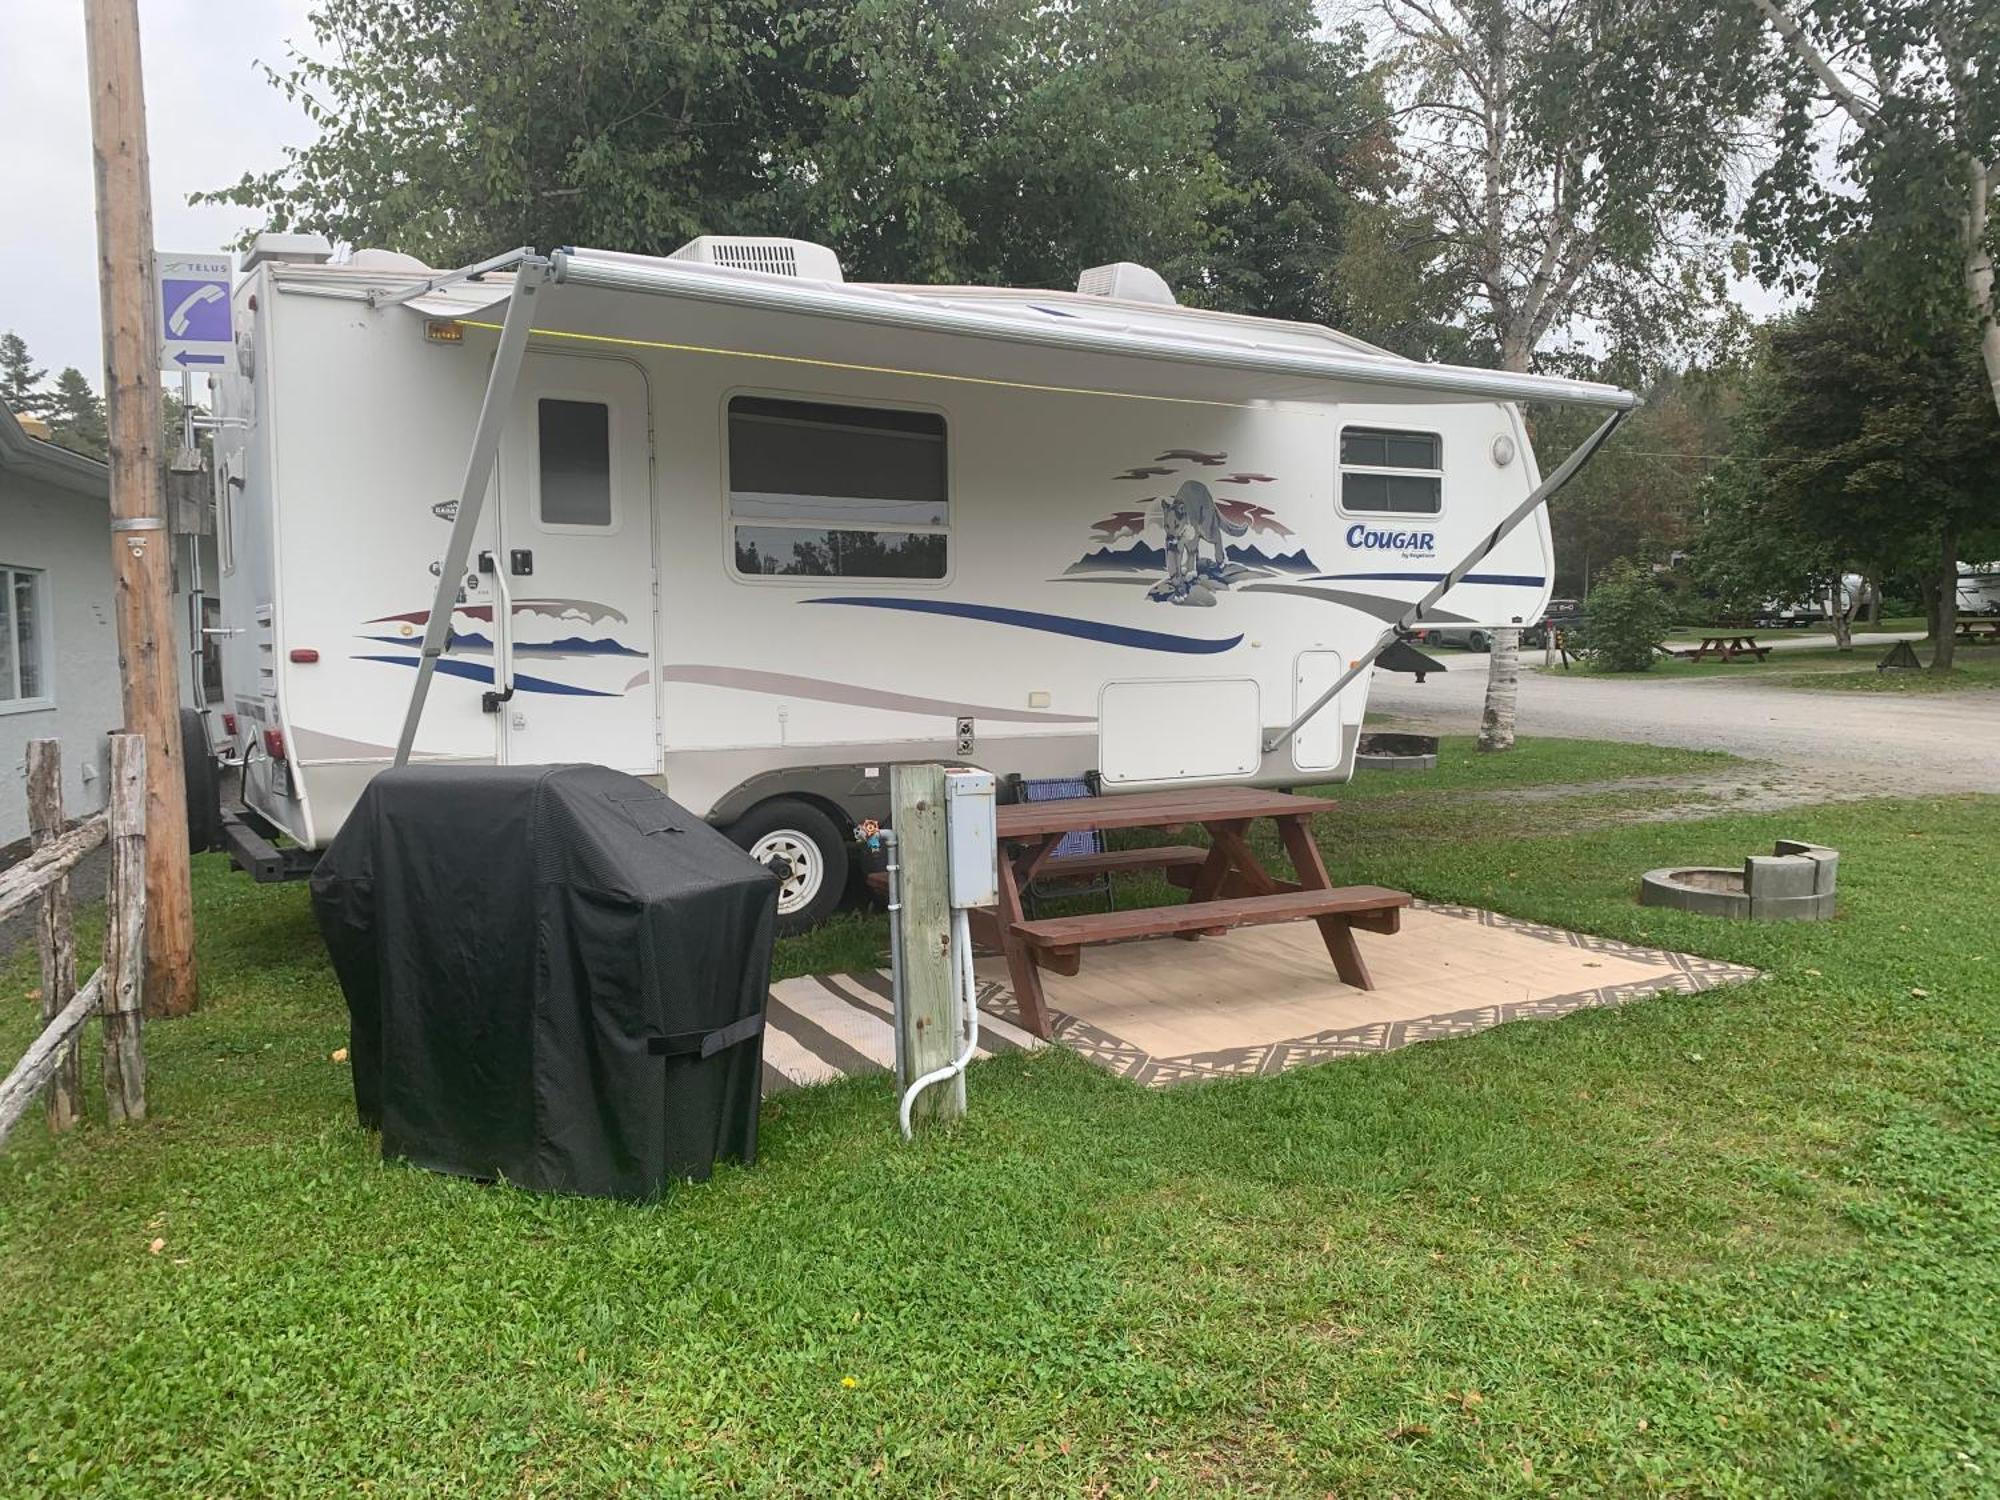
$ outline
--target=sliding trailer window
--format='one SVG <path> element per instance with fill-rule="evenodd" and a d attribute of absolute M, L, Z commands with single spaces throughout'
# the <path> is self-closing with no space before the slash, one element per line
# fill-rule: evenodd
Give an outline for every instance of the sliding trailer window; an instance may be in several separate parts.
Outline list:
<path fill-rule="evenodd" d="M 1435 433 L 1367 427 L 1343 428 L 1340 443 L 1340 509 L 1348 514 L 1428 516 L 1442 512 L 1442 439 Z"/>
<path fill-rule="evenodd" d="M 939 580 L 946 576 L 949 516 L 945 419 L 939 413 L 739 395 L 728 404 L 728 481 L 734 568 L 740 576 L 895 580 Z"/>

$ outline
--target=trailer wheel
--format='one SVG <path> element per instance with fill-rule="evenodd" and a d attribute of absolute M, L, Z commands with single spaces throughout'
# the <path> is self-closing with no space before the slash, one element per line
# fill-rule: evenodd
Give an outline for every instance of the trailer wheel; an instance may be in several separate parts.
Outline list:
<path fill-rule="evenodd" d="M 221 794 L 219 768 L 210 749 L 202 715 L 194 709 L 183 707 L 180 711 L 181 748 L 190 852 L 199 853 L 218 848 L 221 843 Z"/>
<path fill-rule="evenodd" d="M 757 862 L 773 872 L 780 884 L 777 930 L 783 936 L 797 935 L 821 923 L 837 908 L 847 888 L 849 864 L 848 840 L 830 817 L 814 804 L 794 798 L 776 798 L 754 807 L 725 832 Z"/>

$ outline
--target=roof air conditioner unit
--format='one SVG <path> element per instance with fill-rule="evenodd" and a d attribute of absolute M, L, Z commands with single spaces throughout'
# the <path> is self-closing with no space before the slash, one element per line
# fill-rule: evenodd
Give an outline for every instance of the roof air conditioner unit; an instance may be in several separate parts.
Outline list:
<path fill-rule="evenodd" d="M 1081 294 L 1120 300 L 1170 306 L 1177 305 L 1175 297 L 1165 280 L 1151 268 L 1136 263 L 1121 261 L 1084 270 L 1079 277 L 1076 290 Z"/>
<path fill-rule="evenodd" d="M 267 231 L 255 235 L 240 268 L 246 272 L 264 263 L 290 264 L 324 264 L 332 258 L 334 248 L 325 236 L 315 233 L 294 233 Z"/>
<path fill-rule="evenodd" d="M 703 235 L 672 252 L 669 259 L 837 284 L 844 280 L 835 252 L 825 246 L 797 239 Z"/>

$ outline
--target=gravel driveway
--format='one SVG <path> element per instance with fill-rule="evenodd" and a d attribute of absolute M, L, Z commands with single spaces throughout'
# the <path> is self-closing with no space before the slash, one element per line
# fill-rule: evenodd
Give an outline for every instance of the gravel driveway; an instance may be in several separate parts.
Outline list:
<path fill-rule="evenodd" d="M 1520 734 L 1604 739 L 1722 750 L 1786 767 L 1798 801 L 1810 795 L 1833 798 L 1931 792 L 2000 792 L 2000 693 L 1976 691 L 1927 697 L 1760 686 L 1754 678 L 1653 679 L 1588 677 L 1528 670 L 1524 661 L 1519 698 Z M 1451 653 L 1444 676 L 1430 675 L 1421 686 L 1409 675 L 1376 672 L 1369 708 L 1436 732 L 1477 733 L 1489 661 L 1485 654 Z M 1862 636 L 1863 645 L 1899 638 Z"/>

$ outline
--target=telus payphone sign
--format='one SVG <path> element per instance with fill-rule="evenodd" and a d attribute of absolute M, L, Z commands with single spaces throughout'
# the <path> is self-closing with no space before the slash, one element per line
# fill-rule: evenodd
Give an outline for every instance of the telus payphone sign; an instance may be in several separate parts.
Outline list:
<path fill-rule="evenodd" d="M 227 254 L 155 252 L 155 277 L 161 369 L 218 373 L 234 349 L 230 292 L 232 265 Z"/>

